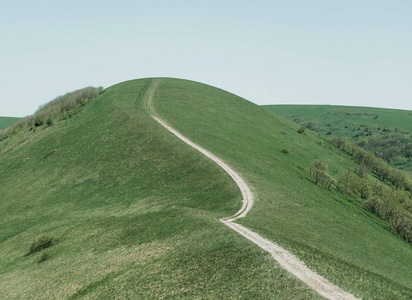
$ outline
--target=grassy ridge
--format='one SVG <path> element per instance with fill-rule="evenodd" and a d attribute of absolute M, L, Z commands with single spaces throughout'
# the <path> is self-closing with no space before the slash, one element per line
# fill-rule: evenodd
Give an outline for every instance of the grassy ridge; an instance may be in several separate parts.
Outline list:
<path fill-rule="evenodd" d="M 299 134 L 297 125 L 229 93 L 207 86 L 191 82 L 164 79 L 159 86 L 156 105 L 157 112 L 177 129 L 197 143 L 221 157 L 243 175 L 253 188 L 256 198 L 255 206 L 246 219 L 239 221 L 257 231 L 264 236 L 292 250 L 312 268 L 343 288 L 363 297 L 409 299 L 412 295 L 412 247 L 385 229 L 385 223 L 363 209 L 362 205 L 351 200 L 336 192 L 331 192 L 314 185 L 308 178 L 309 167 L 315 159 L 321 158 L 328 163 L 331 176 L 343 174 L 354 166 L 348 157 L 325 140 L 317 135 L 310 132 Z M 283 150 L 287 150 L 292 155 L 285 155 Z"/>
<path fill-rule="evenodd" d="M 0 117 L 0 129 L 4 129 L 10 126 L 14 123 L 18 121 L 21 118 L 9 117 Z"/>
<path fill-rule="evenodd" d="M 23 131 L 0 143 L 0 263 L 0 299 L 44 299 L 161 298 L 268 298 L 297 299 L 318 298 L 316 294 L 273 262 L 270 256 L 220 223 L 218 219 L 232 214 L 239 209 L 241 202 L 240 192 L 230 177 L 216 165 L 171 135 L 148 116 L 141 107 L 142 98 L 151 80 L 137 80 L 123 83 L 112 87 L 85 107 L 80 113 L 67 120 L 55 123 L 52 127 L 41 126 L 35 131 Z M 53 245 L 29 255 L 33 244 L 46 236 L 53 238 Z"/>

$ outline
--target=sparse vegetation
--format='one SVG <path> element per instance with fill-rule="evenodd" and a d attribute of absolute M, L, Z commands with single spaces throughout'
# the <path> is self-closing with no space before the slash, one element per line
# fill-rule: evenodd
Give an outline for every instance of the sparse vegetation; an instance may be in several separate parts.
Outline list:
<path fill-rule="evenodd" d="M 404 172 L 391 167 L 381 159 L 374 156 L 374 154 L 348 142 L 344 142 L 339 137 L 332 140 L 334 144 L 354 157 L 357 165 L 354 171 L 348 171 L 334 182 L 333 186 L 337 185 L 340 192 L 352 198 L 359 198 L 365 200 L 364 207 L 382 219 L 388 222 L 395 231 L 399 235 L 408 242 L 412 243 L 412 184 Z M 311 179 L 317 184 L 329 189 L 329 174 L 326 173 L 327 169 L 327 164 L 320 160 L 316 160 L 310 168 L 309 174 Z M 382 181 L 367 177 L 369 170 L 372 170 L 374 175 Z"/>
<path fill-rule="evenodd" d="M 314 105 L 312 106 L 296 105 L 292 106 L 284 105 L 278 106 L 268 106 L 266 107 L 290 119 L 311 130 L 333 139 L 343 138 L 369 151 L 373 152 L 376 156 L 381 158 L 391 165 L 399 169 L 407 171 L 412 179 L 412 122 L 410 122 L 411 111 L 356 107 L 345 107 Z"/>
<path fill-rule="evenodd" d="M 51 101 L 39 107 L 35 114 L 19 120 L 9 127 L 3 130 L 0 130 L 0 141 L 5 139 L 23 130 L 32 130 L 37 127 L 40 127 L 45 125 L 52 126 L 55 122 L 69 118 L 78 113 L 80 108 L 101 94 L 103 91 L 102 87 L 87 87 L 66 94 L 58 97 Z"/>
<path fill-rule="evenodd" d="M 35 240 L 34 240 L 30 247 L 29 252 L 28 254 L 32 254 L 41 251 L 54 245 L 57 241 L 53 236 L 43 236 L 39 238 Z"/>

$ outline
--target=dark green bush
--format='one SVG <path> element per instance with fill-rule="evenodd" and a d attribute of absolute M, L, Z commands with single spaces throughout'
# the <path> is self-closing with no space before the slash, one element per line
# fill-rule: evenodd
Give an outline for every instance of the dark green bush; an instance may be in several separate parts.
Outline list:
<path fill-rule="evenodd" d="M 32 254 L 43 250 L 52 246 L 57 242 L 55 238 L 51 236 L 43 236 L 38 239 L 34 240 L 30 247 L 29 252 L 28 254 Z"/>
<path fill-rule="evenodd" d="M 304 128 L 303 126 L 299 128 L 298 131 L 299 134 L 303 134 L 305 131 L 305 126 Z"/>
<path fill-rule="evenodd" d="M 286 155 L 291 156 L 291 153 L 286 149 L 284 149 L 280 151 L 282 152 L 282 153 Z"/>
<path fill-rule="evenodd" d="M 49 157 L 50 156 L 56 152 L 57 150 L 58 149 L 53 149 L 47 153 L 44 157 L 45 158 Z"/>

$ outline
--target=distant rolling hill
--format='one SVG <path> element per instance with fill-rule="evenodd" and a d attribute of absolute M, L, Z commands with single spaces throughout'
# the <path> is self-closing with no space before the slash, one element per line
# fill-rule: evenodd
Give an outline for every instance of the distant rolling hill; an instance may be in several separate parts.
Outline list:
<path fill-rule="evenodd" d="M 326 137 L 343 137 L 356 143 L 386 160 L 392 165 L 406 171 L 412 179 L 412 111 L 391 109 L 360 107 L 325 105 L 269 105 L 264 107 L 276 113 L 303 125 L 308 128 L 321 134 Z"/>
<path fill-rule="evenodd" d="M 21 118 L 9 117 L 0 117 L 0 129 L 4 129 L 10 126 L 14 123 L 20 119 Z"/>
<path fill-rule="evenodd" d="M 139 79 L 114 85 L 84 107 L 82 111 L 67 120 L 21 132 L 0 142 L 0 298 L 80 299 L 123 298 L 174 298 L 315 299 L 321 297 L 278 265 L 269 254 L 222 224 L 218 219 L 232 215 L 241 207 L 242 196 L 232 178 L 211 161 L 172 135 L 148 115 L 142 106 L 142 100 L 153 79 Z M 412 247 L 390 231 L 386 223 L 363 208 L 361 204 L 334 190 L 330 191 L 313 183 L 308 176 L 309 167 L 317 158 L 327 162 L 331 176 L 343 174 L 354 167 L 353 161 L 323 138 L 309 131 L 299 135 L 298 125 L 265 109 L 225 91 L 207 85 L 185 80 L 161 78 L 154 94 L 154 106 L 160 116 L 184 135 L 221 158 L 238 172 L 252 188 L 256 203 L 246 218 L 236 221 L 291 251 L 311 268 L 335 284 L 361 298 L 408 299 L 412 297 Z M 35 242 L 50 241 L 47 247 L 29 254 Z"/>
<path fill-rule="evenodd" d="M 290 118 L 294 118 L 298 121 L 304 121 L 311 120 L 316 121 L 331 128 L 323 130 L 332 130 L 333 125 L 345 124 L 344 125 L 352 124 L 390 127 L 394 128 L 399 127 L 408 132 L 412 132 L 412 111 L 392 109 L 365 107 L 344 106 L 326 105 L 264 105 L 264 107 L 280 115 Z M 339 128 L 343 136 L 346 128 Z M 329 122 L 332 125 L 328 126 Z"/>

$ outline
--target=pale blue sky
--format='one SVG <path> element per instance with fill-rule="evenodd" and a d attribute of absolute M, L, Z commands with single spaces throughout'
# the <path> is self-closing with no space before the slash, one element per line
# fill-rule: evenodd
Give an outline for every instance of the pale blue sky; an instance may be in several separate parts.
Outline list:
<path fill-rule="evenodd" d="M 275 1 L 210 0 L 206 1 L 148 1 L 108 0 L 92 1 L 0 0 L 0 116 L 23 116 L 31 114 L 42 104 L 65 92 L 91 85 L 107 87 L 116 83 L 131 79 L 157 76 L 185 78 L 213 85 L 232 92 L 258 104 L 330 104 L 386 107 L 412 110 L 412 1 L 383 0 L 302 1 L 293 0 Z"/>

